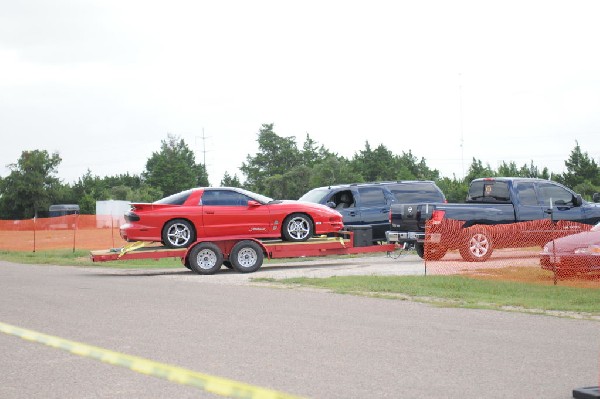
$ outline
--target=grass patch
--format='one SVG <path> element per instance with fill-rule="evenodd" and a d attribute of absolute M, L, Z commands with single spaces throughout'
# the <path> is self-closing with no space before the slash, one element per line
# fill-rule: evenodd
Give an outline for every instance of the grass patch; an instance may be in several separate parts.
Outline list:
<path fill-rule="evenodd" d="M 582 312 L 600 316 L 600 290 L 596 289 L 541 285 L 507 281 L 484 280 L 461 276 L 338 276 L 326 278 L 294 278 L 277 280 L 269 279 L 255 279 L 254 281 L 269 281 L 283 284 L 307 286 L 327 289 L 337 293 L 365 295 L 395 298 L 408 298 L 412 300 L 435 303 L 444 306 L 455 306 L 499 309 L 516 308 L 545 311 Z"/>
<path fill-rule="evenodd" d="M 165 258 L 157 260 L 147 260 L 149 259 L 102 262 L 92 262 L 89 251 L 85 250 L 52 250 L 50 251 L 24 252 L 12 251 L 0 251 L 0 260 L 16 263 L 27 264 L 50 265 L 99 267 L 123 269 L 144 269 L 167 268 L 180 268 L 184 267 L 179 258 Z"/>

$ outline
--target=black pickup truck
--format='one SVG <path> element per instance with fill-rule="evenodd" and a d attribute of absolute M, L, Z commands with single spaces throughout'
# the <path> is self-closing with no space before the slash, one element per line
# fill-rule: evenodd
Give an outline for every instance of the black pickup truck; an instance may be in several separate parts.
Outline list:
<path fill-rule="evenodd" d="M 391 230 L 385 233 L 388 242 L 413 243 L 418 254 L 427 260 L 440 260 L 448 250 L 458 249 L 463 259 L 467 261 L 486 261 L 491 255 L 494 248 L 542 245 L 554 238 L 549 231 L 556 222 L 568 223 L 563 232 L 556 229 L 558 235 L 573 234 L 581 224 L 593 225 L 600 221 L 600 205 L 583 201 L 582 196 L 558 183 L 544 179 L 499 177 L 475 179 L 471 183 L 465 204 L 432 203 L 392 204 L 390 211 Z M 492 228 L 496 225 L 515 224 L 524 228 L 504 229 Z M 600 195 L 595 193 L 593 201 L 598 202 Z M 424 229 L 429 220 L 427 235 Z"/>

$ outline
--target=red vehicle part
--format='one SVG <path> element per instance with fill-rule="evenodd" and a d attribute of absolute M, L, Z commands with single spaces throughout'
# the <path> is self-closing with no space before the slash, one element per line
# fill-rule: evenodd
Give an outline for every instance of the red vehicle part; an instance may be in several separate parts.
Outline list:
<path fill-rule="evenodd" d="M 223 265 L 242 273 L 254 272 L 260 268 L 265 257 L 269 259 L 276 259 L 306 257 L 319 257 L 333 255 L 341 255 L 382 252 L 392 252 L 400 247 L 395 244 L 389 244 L 362 246 L 354 246 L 353 232 L 343 232 L 343 236 L 327 238 L 316 238 L 304 242 L 262 241 L 244 236 L 238 236 L 203 238 L 186 249 L 174 249 L 163 247 L 143 247 L 130 250 L 110 250 L 90 251 L 91 259 L 96 262 L 123 260 L 144 259 L 180 258 L 185 266 L 199 274 L 214 274 Z"/>

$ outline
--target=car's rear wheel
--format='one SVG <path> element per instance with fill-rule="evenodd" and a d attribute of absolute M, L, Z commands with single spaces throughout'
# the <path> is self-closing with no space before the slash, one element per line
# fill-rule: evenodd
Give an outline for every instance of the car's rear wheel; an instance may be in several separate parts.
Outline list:
<path fill-rule="evenodd" d="M 282 228 L 282 234 L 285 241 L 294 241 L 298 242 L 305 241 L 312 237 L 313 233 L 313 223 L 311 219 L 308 215 L 300 213 L 295 213 L 285 217 Z"/>
<path fill-rule="evenodd" d="M 208 242 L 203 242 L 194 246 L 190 251 L 188 255 L 187 262 L 191 270 L 199 274 L 206 275 L 213 274 L 220 269 L 223 262 L 223 254 L 220 249 L 216 244 Z"/>
<path fill-rule="evenodd" d="M 182 219 L 175 219 L 166 223 L 163 228 L 161 237 L 164 245 L 171 248 L 186 248 L 196 240 L 196 235 L 195 230 L 191 223 Z"/>

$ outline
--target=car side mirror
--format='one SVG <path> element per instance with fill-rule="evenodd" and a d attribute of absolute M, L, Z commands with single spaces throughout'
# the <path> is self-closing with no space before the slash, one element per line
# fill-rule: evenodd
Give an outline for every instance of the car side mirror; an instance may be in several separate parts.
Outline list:
<path fill-rule="evenodd" d="M 248 202 L 248 206 L 251 207 L 256 207 L 262 205 L 257 201 L 253 200 L 249 200 Z"/>
<path fill-rule="evenodd" d="M 574 196 L 573 203 L 575 207 L 580 207 L 583 203 L 582 196 L 580 194 L 577 194 Z"/>
<path fill-rule="evenodd" d="M 594 193 L 593 196 L 593 202 L 597 203 L 600 202 L 600 193 Z"/>
<path fill-rule="evenodd" d="M 331 207 L 329 208 L 335 209 L 336 207 L 336 206 L 335 202 L 331 201 L 330 201 L 326 203 L 326 206 Z"/>

